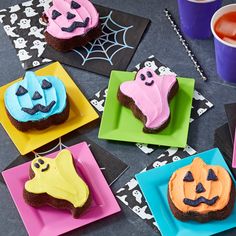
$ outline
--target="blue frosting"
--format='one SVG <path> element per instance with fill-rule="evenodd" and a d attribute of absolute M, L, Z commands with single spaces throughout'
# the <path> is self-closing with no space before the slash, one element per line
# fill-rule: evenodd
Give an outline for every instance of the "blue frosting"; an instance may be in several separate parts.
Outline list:
<path fill-rule="evenodd" d="M 65 88 L 63 83 L 57 77 L 51 76 L 36 76 L 34 72 L 26 72 L 24 79 L 19 82 L 15 83 L 8 88 L 5 93 L 4 102 L 5 102 L 5 106 L 10 114 L 13 118 L 20 122 L 37 121 L 44 119 L 46 119 L 52 115 L 60 113 L 65 109 L 66 105 L 66 99 L 67 97 Z M 31 109 L 34 107 L 48 107 L 51 103 L 55 103 L 51 107 L 48 112 L 43 112 L 39 111 L 32 115 L 26 112 L 25 112 L 23 108 L 27 108 Z M 24 87 L 28 92 L 23 95 L 19 96 L 18 97 L 16 93 L 19 87 L 20 86 Z M 42 86 L 43 80 L 49 81 L 52 85 L 52 88 L 43 89 Z M 38 99 L 32 99 L 37 91 L 42 97 Z"/>

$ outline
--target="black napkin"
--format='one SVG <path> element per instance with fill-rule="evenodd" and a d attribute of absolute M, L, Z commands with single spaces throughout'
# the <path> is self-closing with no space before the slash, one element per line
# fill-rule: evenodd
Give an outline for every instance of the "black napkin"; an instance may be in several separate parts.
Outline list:
<path fill-rule="evenodd" d="M 10 165 L 5 168 L 5 170 L 19 165 L 29 161 L 34 158 L 38 155 L 46 155 L 53 152 L 57 151 L 68 146 L 74 145 L 83 141 L 86 141 L 90 145 L 90 149 L 92 152 L 97 162 L 109 185 L 111 185 L 128 169 L 128 165 L 110 153 L 99 146 L 84 135 L 81 135 L 78 131 L 74 131 L 70 133 L 36 150 L 24 156 L 18 156 Z M 4 181 L 0 174 L 0 181 L 4 183 Z"/>
<path fill-rule="evenodd" d="M 109 76 L 112 70 L 126 70 L 127 67 L 134 54 L 141 39 L 150 21 L 149 19 L 101 6 L 95 5 L 100 15 L 100 19 L 103 31 L 102 35 L 97 39 L 88 44 L 84 47 L 81 47 L 66 53 L 58 52 L 48 45 L 42 55 L 44 57 L 59 61 L 65 64 L 99 74 Z"/>
<path fill-rule="evenodd" d="M 231 136 L 232 144 L 234 143 L 234 139 L 236 123 L 236 103 L 232 103 L 230 104 L 225 104 L 225 111 L 227 116 L 229 129 Z"/>

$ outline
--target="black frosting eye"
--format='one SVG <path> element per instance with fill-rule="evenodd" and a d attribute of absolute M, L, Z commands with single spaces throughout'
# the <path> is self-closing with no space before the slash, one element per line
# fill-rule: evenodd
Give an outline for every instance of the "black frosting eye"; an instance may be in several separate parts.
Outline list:
<path fill-rule="evenodd" d="M 53 10 L 52 13 L 52 19 L 54 20 L 62 14 L 56 10 Z"/>
<path fill-rule="evenodd" d="M 42 82 L 42 89 L 48 89 L 52 87 L 52 84 L 46 80 L 44 79 Z"/>
<path fill-rule="evenodd" d="M 42 98 L 42 97 L 38 91 L 36 91 L 33 96 L 32 99 L 33 100 L 37 100 Z"/>
<path fill-rule="evenodd" d="M 148 78 L 151 78 L 152 76 L 152 74 L 149 70 L 147 73 Z"/>
<path fill-rule="evenodd" d="M 73 19 L 76 15 L 69 12 L 67 14 L 67 19 Z"/>
<path fill-rule="evenodd" d="M 198 183 L 196 187 L 196 193 L 201 193 L 206 191 L 202 184 L 200 183 Z"/>
<path fill-rule="evenodd" d="M 74 1 L 72 1 L 71 4 L 71 9 L 77 9 L 81 7 L 80 4 Z"/>
<path fill-rule="evenodd" d="M 188 171 L 185 175 L 183 181 L 186 182 L 193 182 L 194 180 L 193 176 L 191 172 L 192 171 Z"/>
<path fill-rule="evenodd" d="M 38 163 L 34 163 L 34 167 L 39 168 L 40 168 L 40 165 Z"/>
<path fill-rule="evenodd" d="M 28 92 L 27 89 L 26 89 L 22 86 L 20 85 L 17 90 L 16 94 L 17 96 L 21 96 L 27 93 Z"/>
<path fill-rule="evenodd" d="M 214 169 L 209 169 L 208 172 L 207 180 L 209 181 L 212 180 L 213 181 L 217 181 L 218 179 L 218 178 L 213 170 Z"/>
<path fill-rule="evenodd" d="M 44 164 L 44 161 L 42 159 L 38 159 L 38 161 L 40 164 Z"/>
<path fill-rule="evenodd" d="M 146 79 L 144 75 L 142 74 L 141 73 L 140 77 L 143 82 L 145 79 Z"/>

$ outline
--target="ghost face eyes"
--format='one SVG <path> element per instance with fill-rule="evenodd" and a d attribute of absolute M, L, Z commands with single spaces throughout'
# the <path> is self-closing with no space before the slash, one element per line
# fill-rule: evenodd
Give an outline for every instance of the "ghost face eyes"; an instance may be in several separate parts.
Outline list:
<path fill-rule="evenodd" d="M 154 84 L 154 80 L 151 79 L 153 76 L 151 72 L 149 70 L 148 72 L 147 70 L 146 75 L 142 74 L 140 74 L 140 79 L 141 81 L 145 81 L 145 85 L 148 86 L 152 86 Z"/>
<path fill-rule="evenodd" d="M 38 171 L 44 172 L 48 170 L 49 168 L 49 164 L 47 163 L 46 165 L 45 162 L 41 159 L 37 159 L 39 160 L 35 161 L 34 166 L 34 168 L 38 169 Z"/>

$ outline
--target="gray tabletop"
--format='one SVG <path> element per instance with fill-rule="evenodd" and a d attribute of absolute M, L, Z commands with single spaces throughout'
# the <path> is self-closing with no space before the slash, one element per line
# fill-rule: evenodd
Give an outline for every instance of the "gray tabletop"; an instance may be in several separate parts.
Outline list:
<path fill-rule="evenodd" d="M 224 110 L 224 103 L 236 102 L 236 87 L 226 84 L 218 78 L 216 71 L 214 55 L 214 45 L 212 40 L 199 41 L 189 40 L 190 44 L 198 59 L 203 66 L 209 78 L 208 82 L 201 81 L 199 75 L 195 70 L 193 64 L 187 56 L 176 36 L 169 24 L 163 13 L 163 9 L 167 7 L 177 19 L 177 5 L 176 1 L 170 0 L 115 0 L 111 1 L 107 0 L 95 0 L 93 2 L 106 6 L 145 17 L 150 18 L 152 22 L 148 30 L 138 48 L 129 66 L 130 69 L 149 56 L 153 54 L 179 75 L 187 77 L 192 77 L 196 79 L 196 89 L 214 104 L 214 108 L 205 114 L 195 122 L 191 126 L 188 139 L 188 143 L 199 152 L 212 148 L 213 142 L 214 130 L 219 126 L 226 122 L 226 116 Z M 120 203 L 122 210 L 120 214 L 117 214 L 72 232 L 67 235 L 143 235 L 157 235 L 146 223 L 129 209 Z M 149 156 L 142 153 L 133 144 L 125 143 L 109 142 L 97 139 L 98 129 L 94 129 L 88 133 L 88 137 L 103 147 L 128 164 L 130 168 L 112 187 L 113 193 L 127 182 L 138 172 L 152 162 L 163 149 L 158 150 Z M 0 227 L 1 235 L 27 235 L 25 228 L 11 197 L 5 185 L 0 184 Z M 24 72 L 16 55 L 15 50 L 11 44 L 1 25 L 0 28 L 0 86 L 1 86 L 21 76 Z M 75 80 L 87 97 L 93 95 L 97 90 L 106 86 L 109 79 L 104 77 L 77 69 L 65 66 L 67 70 Z M 19 155 L 18 151 L 2 127 L 0 125 L 0 172 Z M 0 0 L 0 9 L 5 8 L 24 1 L 25 0 Z M 236 235 L 236 230 L 222 234 L 223 235 Z M 224 5 L 234 2 L 233 0 L 222 1 Z"/>

